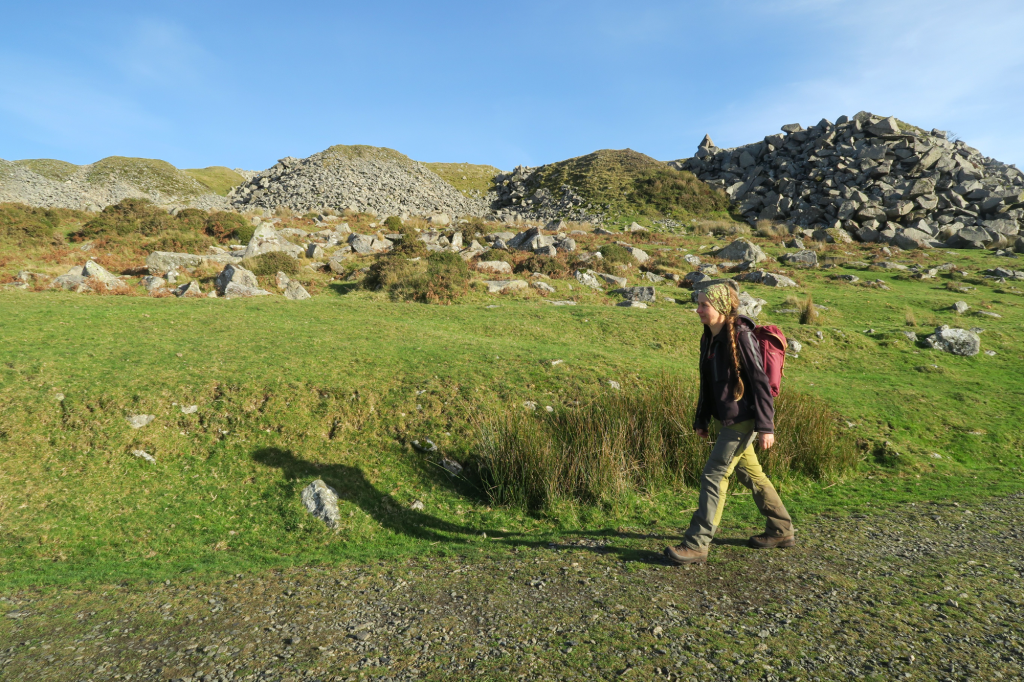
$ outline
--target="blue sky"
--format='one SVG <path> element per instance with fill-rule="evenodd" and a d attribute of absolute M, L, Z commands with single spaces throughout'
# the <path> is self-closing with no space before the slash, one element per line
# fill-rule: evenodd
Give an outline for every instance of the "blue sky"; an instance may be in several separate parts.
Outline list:
<path fill-rule="evenodd" d="M 110 155 L 162 158 L 179 167 L 230 166 L 261 170 L 284 156 L 307 156 L 334 144 L 369 144 L 394 148 L 417 160 L 487 163 L 507 170 L 518 164 L 538 165 L 607 148 L 631 148 L 663 160 L 690 156 L 705 132 L 721 147 L 753 142 L 793 121 L 807 125 L 863 109 L 954 132 L 987 155 L 1021 166 L 1024 159 L 1024 4 L 1018 0 L 856 0 L 722 0 L 715 2 L 389 2 L 58 2 L 8 3 L 2 13 L 7 29 L 0 47 L 0 158 L 58 158 L 82 164 Z"/>

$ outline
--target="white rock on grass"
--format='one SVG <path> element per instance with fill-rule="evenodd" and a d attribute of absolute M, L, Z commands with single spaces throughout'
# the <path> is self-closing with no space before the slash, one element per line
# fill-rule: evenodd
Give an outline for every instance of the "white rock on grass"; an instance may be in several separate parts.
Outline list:
<path fill-rule="evenodd" d="M 132 455 L 138 458 L 144 459 L 149 462 L 156 462 L 154 457 L 143 450 L 132 450 Z"/>
<path fill-rule="evenodd" d="M 335 490 L 319 479 L 309 484 L 303 491 L 301 495 L 302 503 L 313 516 L 323 521 L 329 528 L 336 528 L 340 517 L 338 506 L 338 496 Z"/>
<path fill-rule="evenodd" d="M 463 470 L 463 466 L 459 463 L 449 458 L 446 457 L 442 459 L 441 466 L 452 476 L 457 476 L 461 474 Z"/>
<path fill-rule="evenodd" d="M 283 272 L 279 271 L 276 275 L 276 285 L 280 290 L 284 290 L 288 284 L 292 280 Z"/>
<path fill-rule="evenodd" d="M 534 288 L 548 293 L 553 293 L 557 290 L 555 288 L 544 282 L 539 281 L 535 281 L 530 285 Z"/>
<path fill-rule="evenodd" d="M 618 307 L 635 308 L 645 309 L 648 307 L 645 303 L 637 301 L 623 301 L 616 304 Z"/>
<path fill-rule="evenodd" d="M 225 291 L 229 284 L 233 283 L 240 286 L 253 289 L 258 289 L 259 285 L 256 277 L 254 273 L 240 266 L 231 264 L 227 264 L 215 280 L 215 287 L 220 294 L 224 295 Z"/>
<path fill-rule="evenodd" d="M 308 299 L 312 297 L 298 281 L 292 280 L 287 285 L 285 289 L 284 296 L 286 299 L 295 301 Z"/>
<path fill-rule="evenodd" d="M 523 280 L 504 280 L 502 281 L 484 281 L 488 288 L 488 293 L 505 293 L 527 288 L 529 284 Z"/>
<path fill-rule="evenodd" d="M 136 415 L 130 415 L 127 419 L 130 426 L 134 429 L 138 429 L 148 425 L 156 419 L 155 415 L 141 414 Z"/>
<path fill-rule="evenodd" d="M 974 356 L 980 352 L 980 337 L 974 332 L 958 328 L 951 328 L 945 325 L 936 328 L 935 333 L 926 337 L 924 341 L 929 347 L 956 355 L 965 356 Z"/>
<path fill-rule="evenodd" d="M 224 297 L 228 299 L 270 295 L 268 291 L 254 287 L 248 286 L 232 281 L 227 284 L 223 292 Z"/>
<path fill-rule="evenodd" d="M 193 405 L 189 406 L 182 406 L 180 411 L 184 414 L 192 414 L 196 413 L 198 409 L 198 405 Z"/>
<path fill-rule="evenodd" d="M 477 271 L 500 274 L 512 274 L 512 268 L 510 264 L 502 261 L 481 261 L 476 264 Z"/>

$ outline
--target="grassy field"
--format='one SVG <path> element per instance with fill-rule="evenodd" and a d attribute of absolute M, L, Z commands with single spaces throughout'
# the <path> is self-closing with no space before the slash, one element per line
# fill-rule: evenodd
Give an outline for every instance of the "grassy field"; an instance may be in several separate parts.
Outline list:
<path fill-rule="evenodd" d="M 610 390 L 609 379 L 625 386 L 650 385 L 667 375 L 693 378 L 699 327 L 689 304 L 659 302 L 646 310 L 615 308 L 616 297 L 587 290 L 571 279 L 551 279 L 557 293 L 545 298 L 535 291 L 496 297 L 476 285 L 456 306 L 399 303 L 349 282 L 322 282 L 314 299 L 187 300 L 0 290 L 4 342 L 0 348 L 0 576 L 5 587 L 223 574 L 273 567 L 459 553 L 470 547 L 503 554 L 510 546 L 543 544 L 554 538 L 627 527 L 686 525 L 696 492 L 680 485 L 630 495 L 610 506 L 564 503 L 534 514 L 492 505 L 469 479 L 452 479 L 440 468 L 438 456 L 417 454 L 410 442 L 431 438 L 446 456 L 469 460 L 482 416 L 522 409 L 525 401 L 562 410 Z M 1024 328 L 1021 291 L 975 275 L 922 280 L 855 264 L 872 256 L 867 246 L 826 247 L 822 255 L 843 263 L 832 269 L 790 272 L 824 309 L 815 325 L 800 325 L 792 313 L 792 290 L 745 287 L 768 301 L 761 319 L 779 324 L 805 347 L 787 366 L 784 390 L 817 396 L 839 411 L 860 443 L 862 460 L 856 472 L 826 481 L 783 475 L 778 486 L 797 522 L 814 514 L 882 513 L 897 501 L 970 499 L 1020 490 L 1024 447 L 1018 426 L 1024 414 L 1021 333 Z M 982 347 L 997 354 L 962 358 L 912 346 L 902 332 L 928 333 L 940 323 L 983 328 Z M 681 271 L 683 252 L 705 253 L 726 242 L 709 236 L 672 237 L 654 234 L 642 237 L 664 272 Z M 335 487 L 341 497 L 342 527 L 332 532 L 308 515 L 299 502 L 300 489 L 318 477 Z M 986 252 L 929 251 L 902 255 L 906 264 L 954 262 L 973 273 L 1007 262 Z M 725 512 L 724 528 L 756 525 L 756 509 L 739 495 Z M 886 281 L 889 291 L 831 280 L 838 273 Z M 125 419 L 134 414 L 156 415 L 153 423 L 135 431 Z M 662 284 L 658 294 L 686 301 L 690 292 Z M 972 306 L 963 317 L 948 309 L 958 299 Z M 550 299 L 575 299 L 574 307 L 552 307 Z M 156 457 L 154 464 L 132 455 L 137 449 Z M 775 243 L 760 240 L 770 254 L 783 252 Z M 425 502 L 423 512 L 409 509 L 415 499 Z M 996 312 L 1000 319 L 974 315 L 974 311 Z M 967 294 L 946 289 L 954 280 Z M 625 273 L 639 285 L 636 267 Z"/>
<path fill-rule="evenodd" d="M 214 166 L 201 169 L 183 169 L 182 172 L 190 176 L 215 193 L 221 196 L 226 196 L 230 190 L 244 182 L 244 178 L 233 170 L 222 166 Z"/>
<path fill-rule="evenodd" d="M 465 195 L 470 196 L 475 192 L 477 196 L 485 195 L 492 187 L 494 177 L 502 171 L 494 166 L 465 163 L 424 163 L 425 166 Z"/>

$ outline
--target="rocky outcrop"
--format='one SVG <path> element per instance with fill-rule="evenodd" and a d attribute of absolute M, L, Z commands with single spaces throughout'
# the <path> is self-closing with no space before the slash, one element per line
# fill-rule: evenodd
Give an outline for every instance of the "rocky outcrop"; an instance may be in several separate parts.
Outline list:
<path fill-rule="evenodd" d="M 752 223 L 761 220 L 785 221 L 811 238 L 837 242 L 851 239 L 887 242 L 907 249 L 933 246 L 1002 248 L 1013 243 L 1024 221 L 1024 206 L 1021 202 L 1024 176 L 1018 169 L 985 156 L 962 141 L 950 141 L 942 130 L 924 131 L 862 111 L 851 119 L 843 116 L 834 123 L 824 119 L 808 129 L 796 124 L 784 125 L 781 133 L 766 136 L 762 141 L 731 149 L 720 149 L 706 136 L 692 158 L 671 163 L 678 168 L 692 171 L 712 186 L 723 189 L 732 200 L 734 209 Z"/>
<path fill-rule="evenodd" d="M 409 214 L 426 216 L 444 214 L 448 216 L 483 215 L 486 211 L 485 201 L 467 197 L 424 166 L 391 149 L 360 146 L 336 146 L 304 159 L 286 158 L 237 187 L 229 195 L 232 204 L 239 209 L 287 207 L 302 212 L 328 208 L 372 212 L 380 216 Z"/>

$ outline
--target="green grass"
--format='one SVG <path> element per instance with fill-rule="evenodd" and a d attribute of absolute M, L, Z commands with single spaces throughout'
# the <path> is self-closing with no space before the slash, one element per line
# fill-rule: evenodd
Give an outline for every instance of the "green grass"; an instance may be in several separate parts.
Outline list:
<path fill-rule="evenodd" d="M 112 156 L 93 163 L 87 174 L 87 180 L 94 184 L 104 184 L 116 180 L 122 180 L 148 191 L 155 190 L 164 194 L 182 197 L 191 197 L 208 193 L 207 187 L 187 173 L 162 160 Z"/>
<path fill-rule="evenodd" d="M 552 307 L 535 290 L 495 297 L 474 286 L 455 306 L 398 303 L 354 283 L 321 284 L 314 299 L 297 303 L 279 297 L 230 301 L 76 295 L 64 292 L 0 291 L 5 340 L 0 349 L 0 572 L 4 585 L 133 579 L 454 552 L 487 531 L 492 551 L 571 533 L 649 524 L 686 525 L 696 491 L 677 483 L 628 495 L 611 507 L 565 502 L 532 514 L 491 504 L 473 477 L 452 479 L 440 469 L 437 456 L 417 454 L 410 442 L 431 438 L 448 457 L 471 462 L 482 416 L 519 411 L 526 400 L 566 410 L 606 394 L 610 378 L 628 387 L 652 387 L 664 374 L 693 381 L 699 328 L 688 306 L 656 302 L 649 310 L 618 309 L 605 294 L 567 289 L 573 280 L 551 279 L 557 298 L 577 297 L 576 307 Z M 945 290 L 946 278 L 920 281 L 844 263 L 868 258 L 866 245 L 823 249 L 821 256 L 841 263 L 833 270 L 789 271 L 824 309 L 815 325 L 800 325 L 794 314 L 774 314 L 793 292 L 750 285 L 748 291 L 768 300 L 762 320 L 779 324 L 805 347 L 787 366 L 783 389 L 823 399 L 842 416 L 861 446 L 858 472 L 821 481 L 796 474 L 779 481 L 782 496 L 794 516 L 877 511 L 898 500 L 967 499 L 1021 489 L 1024 380 L 1020 370 L 1024 296 L 986 280 L 968 276 L 966 295 Z M 908 307 L 921 325 L 982 326 L 982 346 L 998 355 L 961 358 L 911 346 L 903 335 Z M 342 527 L 335 534 L 308 516 L 299 503 L 300 489 L 317 477 L 336 487 L 342 497 Z M 654 255 L 665 271 L 681 270 L 679 246 L 702 254 L 724 243 L 712 237 L 648 235 L 633 242 Z M 953 260 L 975 273 L 1001 261 L 988 252 L 903 254 L 929 265 Z M 946 308 L 956 299 L 1002 314 L 1002 319 L 955 315 Z M 885 280 L 892 291 L 835 282 L 828 277 L 843 273 Z M 729 504 L 725 523 L 754 524 L 757 511 L 749 504 Z M 154 422 L 136 432 L 124 419 L 134 412 L 157 415 Z M 658 293 L 686 300 L 687 292 L 661 284 Z M 156 456 L 155 465 L 131 456 L 137 448 Z M 427 503 L 424 513 L 408 510 L 416 498 Z M 772 243 L 755 238 L 771 254 L 781 253 Z M 198 405 L 196 414 L 181 414 L 181 405 Z M 636 267 L 623 272 L 640 284 Z M 897 454 L 878 451 L 885 440 Z"/>
<path fill-rule="evenodd" d="M 214 193 L 225 197 L 230 190 L 244 182 L 244 178 L 233 170 L 222 166 L 214 166 L 201 169 L 183 169 L 182 172 L 190 176 Z"/>
<path fill-rule="evenodd" d="M 340 160 L 350 160 L 354 159 L 363 160 L 382 159 L 392 161 L 404 165 L 411 166 L 415 163 L 405 155 L 393 149 L 366 145 L 334 145 L 316 155 L 322 165 L 327 168 Z"/>
<path fill-rule="evenodd" d="M 13 162 L 15 163 L 51 180 L 59 182 L 63 182 L 71 178 L 81 167 L 64 161 L 53 159 L 26 159 Z"/>
<path fill-rule="evenodd" d="M 486 194 L 493 186 L 493 178 L 502 171 L 494 166 L 464 163 L 423 163 L 423 165 L 449 183 L 466 196 L 478 196 Z"/>

